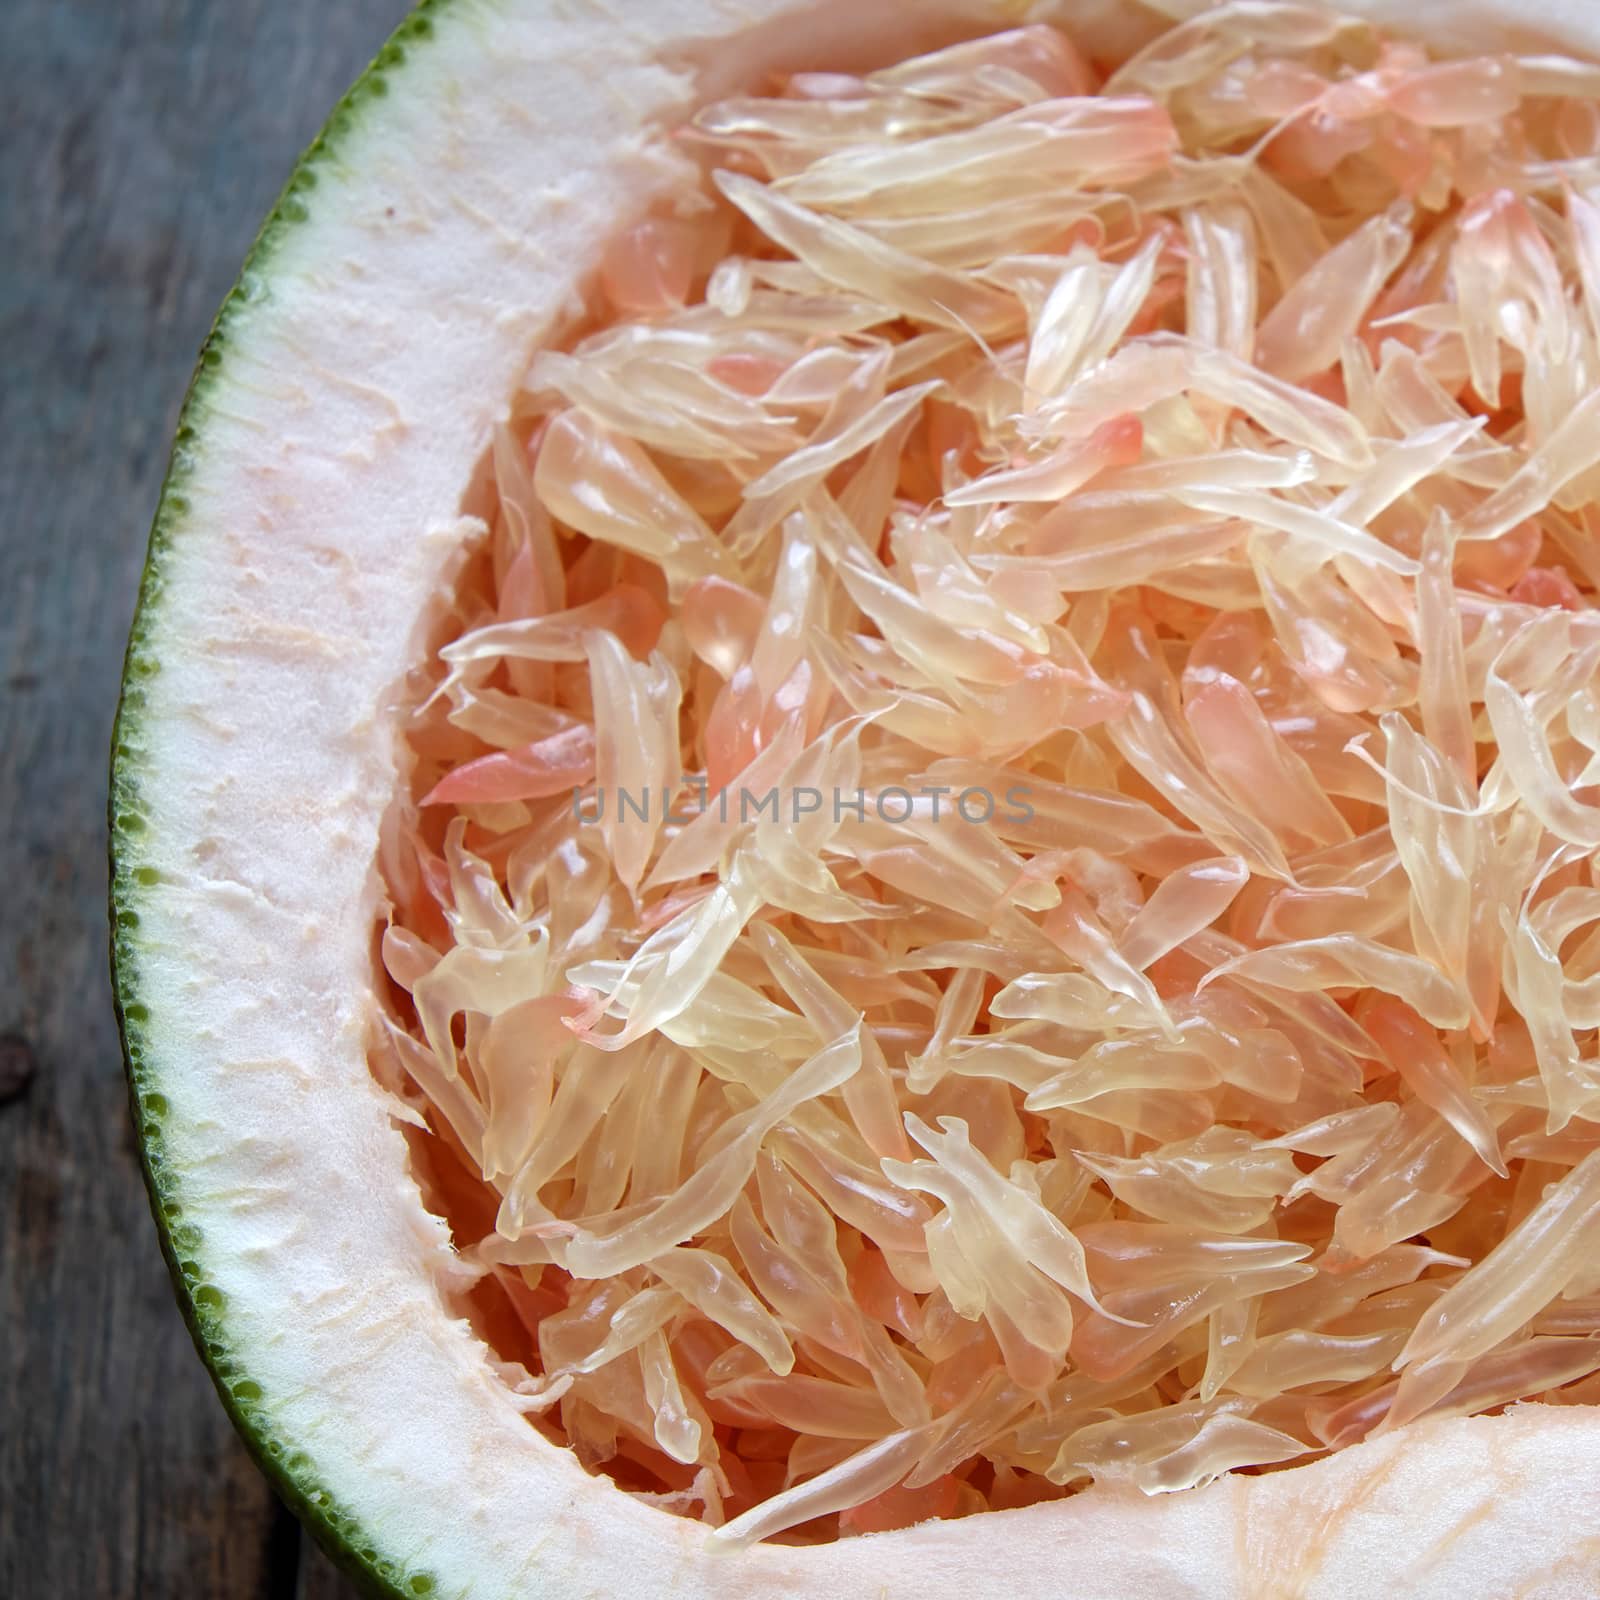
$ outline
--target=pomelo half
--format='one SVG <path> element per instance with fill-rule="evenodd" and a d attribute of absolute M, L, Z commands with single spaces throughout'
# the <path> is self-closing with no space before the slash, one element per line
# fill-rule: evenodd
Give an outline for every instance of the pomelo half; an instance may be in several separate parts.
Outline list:
<path fill-rule="evenodd" d="M 201 356 L 156 522 L 117 725 L 111 806 L 115 985 L 152 1197 L 186 1313 L 226 1403 L 266 1470 L 328 1546 L 387 1593 L 419 1595 L 832 1595 L 1359 1596 L 1381 1585 L 1409 1595 L 1588 1596 L 1600 1589 L 1600 1420 L 1589 1405 L 1521 1406 L 1495 1417 L 1413 1422 L 1310 1464 L 1156 1496 L 1107 1482 L 1064 1500 L 811 1545 L 731 1548 L 708 1527 L 628 1496 L 533 1428 L 454 1298 L 462 1271 L 445 1222 L 422 1204 L 392 1100 L 367 1061 L 384 998 L 375 938 L 388 892 L 378 870 L 380 831 L 413 761 L 400 733 L 409 673 L 433 654 L 478 523 L 483 461 L 536 352 L 565 335 L 616 232 L 687 181 L 669 133 L 699 104 L 782 71 L 849 72 L 1028 20 L 1057 22 L 1089 56 L 1116 61 L 1162 30 L 1170 16 L 1093 1 L 1029 8 L 992 0 L 846 4 L 446 0 L 420 7 L 339 109 L 290 182 Z M 1551 8 L 1530 42 L 1498 5 L 1365 6 L 1444 48 L 1600 51 L 1600 27 L 1586 7 Z M 1590 808 L 1570 794 L 1542 797 L 1540 817 L 1579 852 Z M 1298 14 L 1256 7 L 1292 31 Z"/>

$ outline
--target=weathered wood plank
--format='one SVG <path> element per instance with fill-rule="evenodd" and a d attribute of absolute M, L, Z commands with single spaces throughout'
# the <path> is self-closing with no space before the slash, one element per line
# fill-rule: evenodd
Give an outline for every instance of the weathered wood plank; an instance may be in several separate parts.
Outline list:
<path fill-rule="evenodd" d="M 0 163 L 0 342 L 7 370 L 0 396 L 0 870 L 0 1214 L 0 1594 L 11 1600 L 185 1596 L 287 1600 L 320 1569 L 231 1432 L 173 1304 L 135 1164 L 105 970 L 104 773 L 123 642 L 172 424 L 199 341 L 296 153 L 405 8 L 404 0 L 14 0 L 0 8 Z M 314 1575 L 304 1591 L 327 1598 L 346 1591 Z"/>

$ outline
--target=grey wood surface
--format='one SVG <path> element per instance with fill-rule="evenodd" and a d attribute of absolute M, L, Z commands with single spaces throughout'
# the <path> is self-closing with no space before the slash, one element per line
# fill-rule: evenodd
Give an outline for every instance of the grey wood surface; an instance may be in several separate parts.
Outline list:
<path fill-rule="evenodd" d="M 405 9 L 405 0 L 5 0 L 0 6 L 0 883 L 0 1577 L 3 1600 L 331 1599 L 352 1592 L 300 1535 L 232 1434 L 176 1311 L 136 1167 L 106 973 L 104 800 L 106 760 L 123 644 L 174 417 L 200 340 L 296 154 Z"/>

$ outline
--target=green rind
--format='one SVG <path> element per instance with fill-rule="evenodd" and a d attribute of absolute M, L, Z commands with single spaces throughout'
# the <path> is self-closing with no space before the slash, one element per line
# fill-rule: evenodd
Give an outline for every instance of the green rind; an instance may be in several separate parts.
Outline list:
<path fill-rule="evenodd" d="M 435 21 L 455 0 L 418 0 L 410 13 L 343 97 L 296 164 L 245 258 L 239 278 L 222 303 L 203 344 L 184 400 L 152 527 L 126 654 L 112 737 L 108 821 L 111 982 L 143 1174 L 162 1249 L 185 1321 L 230 1419 L 277 1492 L 334 1561 L 368 1594 L 392 1600 L 414 1600 L 439 1593 L 434 1575 L 390 1562 L 315 1475 L 313 1462 L 276 1434 L 262 1390 L 241 1368 L 229 1345 L 223 1296 L 203 1279 L 203 1238 L 195 1224 L 185 1221 L 177 1184 L 169 1168 L 161 1125 L 168 1107 L 148 1060 L 148 1011 L 139 996 L 139 904 L 142 892 L 160 882 L 157 869 L 141 858 L 140 841 L 151 823 L 141 799 L 141 729 L 148 681 L 160 671 L 159 640 L 165 561 L 191 506 L 184 491 L 202 441 L 208 396 L 226 361 L 232 332 L 240 318 L 270 295 L 270 267 L 282 239 L 308 220 L 319 167 L 332 157 L 374 100 L 385 98 L 410 49 L 431 39 Z"/>

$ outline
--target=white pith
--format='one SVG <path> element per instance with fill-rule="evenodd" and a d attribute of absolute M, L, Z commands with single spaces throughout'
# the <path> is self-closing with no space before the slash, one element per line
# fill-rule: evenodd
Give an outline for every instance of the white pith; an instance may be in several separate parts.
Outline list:
<path fill-rule="evenodd" d="M 1066 1502 L 807 1549 L 711 1550 L 704 1529 L 631 1500 L 537 1436 L 512 1404 L 468 1329 L 443 1311 L 437 1279 L 450 1265 L 445 1226 L 422 1210 L 387 1104 L 367 1071 L 377 824 L 397 785 L 397 744 L 386 716 L 465 534 L 461 495 L 532 352 L 552 332 L 609 232 L 675 176 L 651 138 L 701 92 L 683 60 L 726 85 L 776 60 L 826 66 L 1036 14 L 1004 0 L 916 0 L 864 0 L 823 10 L 782 0 L 458 0 L 318 168 L 307 221 L 283 233 L 266 274 L 271 292 L 233 322 L 224 361 L 188 420 L 200 432 L 186 513 L 171 530 L 150 637 L 162 663 L 140 715 L 137 784 L 150 824 L 135 857 L 161 880 L 137 895 L 139 1000 L 151 1013 L 145 1066 L 169 1103 L 161 1139 L 206 1280 L 224 1295 L 229 1351 L 261 1390 L 273 1430 L 360 1523 L 367 1543 L 448 1595 L 641 1594 L 1264 1596 L 1594 1594 L 1600 1582 L 1600 1421 L 1591 1411 L 1527 1407 L 1503 1419 L 1423 1425 L 1311 1466 L 1152 1501 L 1093 1491 Z M 1361 7 L 1453 45 L 1481 44 L 1505 5 L 1371 0 Z M 1600 13 L 1575 0 L 1537 19 L 1552 45 L 1600 51 Z M 1049 12 L 1080 33 L 1088 12 L 1127 27 L 1129 8 L 1067 2 Z"/>

